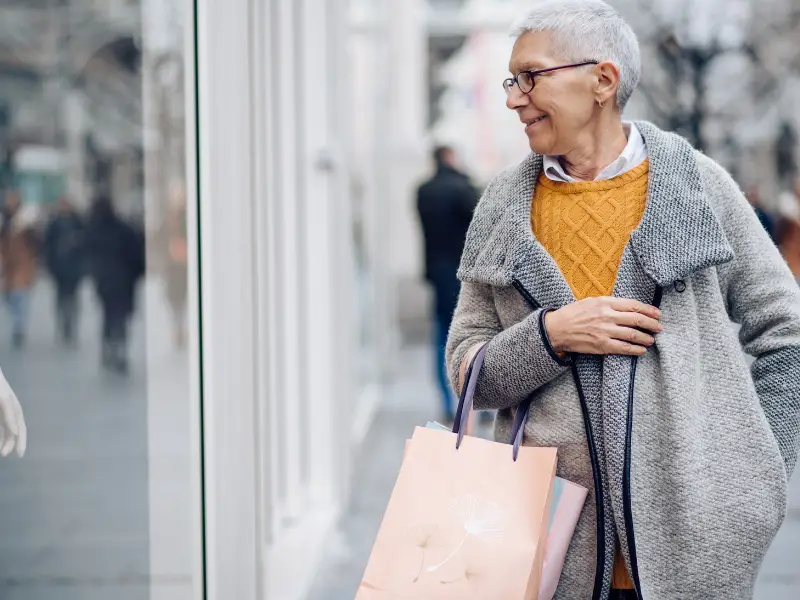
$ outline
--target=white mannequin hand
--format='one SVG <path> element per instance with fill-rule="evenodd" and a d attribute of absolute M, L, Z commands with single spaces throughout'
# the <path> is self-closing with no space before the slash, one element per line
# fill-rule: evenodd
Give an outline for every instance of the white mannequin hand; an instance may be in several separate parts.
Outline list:
<path fill-rule="evenodd" d="M 0 369 L 0 455 L 6 458 L 16 447 L 17 456 L 23 457 L 27 442 L 27 430 L 21 405 Z"/>

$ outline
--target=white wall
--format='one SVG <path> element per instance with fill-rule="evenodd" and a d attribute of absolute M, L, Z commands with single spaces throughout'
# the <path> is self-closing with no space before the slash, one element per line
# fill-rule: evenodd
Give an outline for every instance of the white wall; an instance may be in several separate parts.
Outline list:
<path fill-rule="evenodd" d="M 372 101 L 376 85 L 364 75 L 383 38 L 352 41 L 346 0 L 280 0 L 270 3 L 234 0 L 223 8 L 210 0 L 199 3 L 200 194 L 204 401 L 210 598 L 289 600 L 302 598 L 314 575 L 326 534 L 347 500 L 353 460 L 380 395 L 380 366 L 391 363 L 393 328 L 384 300 L 390 272 L 384 227 L 391 222 L 391 193 L 398 181 L 393 162 L 405 160 L 407 141 L 395 144 L 380 126 L 390 105 Z M 358 271 L 353 233 L 353 174 L 367 182 L 362 197 L 368 268 Z M 416 122 L 413 115 L 403 117 L 406 124 Z"/>

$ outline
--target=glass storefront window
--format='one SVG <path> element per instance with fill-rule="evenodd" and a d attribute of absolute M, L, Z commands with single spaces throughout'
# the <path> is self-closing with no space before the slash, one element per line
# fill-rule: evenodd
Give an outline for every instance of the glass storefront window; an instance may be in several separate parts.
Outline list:
<path fill-rule="evenodd" d="M 197 567 L 200 543 L 199 400 L 192 377 L 199 323 L 190 323 L 186 308 L 198 284 L 189 280 L 187 266 L 194 261 L 188 215 L 195 211 L 195 199 L 187 195 L 187 164 L 194 164 L 194 148 L 186 147 L 186 110 L 192 90 L 185 84 L 188 41 L 193 36 L 190 3 L 179 0 L 54 0 L 0 3 L 0 259 L 4 302 L 0 316 L 0 365 L 22 404 L 29 433 L 26 456 L 0 458 L 0 594 L 2 600 L 196 599 L 202 587 Z"/>

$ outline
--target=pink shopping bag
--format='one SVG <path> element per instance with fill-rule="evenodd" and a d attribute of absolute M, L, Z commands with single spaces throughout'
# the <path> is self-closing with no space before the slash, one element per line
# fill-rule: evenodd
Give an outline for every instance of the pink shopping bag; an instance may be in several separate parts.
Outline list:
<path fill-rule="evenodd" d="M 556 476 L 554 482 L 549 517 L 549 525 L 545 547 L 545 553 L 539 592 L 539 600 L 550 600 L 554 597 L 565 561 L 567 552 L 580 516 L 584 507 L 588 492 L 586 488 Z M 435 422 L 428 422 L 426 427 L 438 430 L 448 430 L 442 425 Z M 512 432 L 512 444 L 516 433 Z M 527 410 L 527 405 L 523 405 L 522 410 Z"/>
<path fill-rule="evenodd" d="M 417 427 L 407 445 L 407 450 L 355 600 L 384 600 L 406 598 L 423 600 L 538 600 L 557 459 L 555 448 L 517 447 L 463 435 L 485 350 L 485 346 L 475 357 L 467 385 L 462 393 L 453 432 Z"/>

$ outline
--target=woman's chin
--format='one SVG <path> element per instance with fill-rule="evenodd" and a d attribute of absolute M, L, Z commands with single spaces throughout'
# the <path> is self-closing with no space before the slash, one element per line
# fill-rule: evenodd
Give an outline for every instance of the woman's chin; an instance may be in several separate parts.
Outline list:
<path fill-rule="evenodd" d="M 552 144 L 545 140 L 540 136 L 529 136 L 529 145 L 532 151 L 538 154 L 547 155 L 551 153 Z"/>

